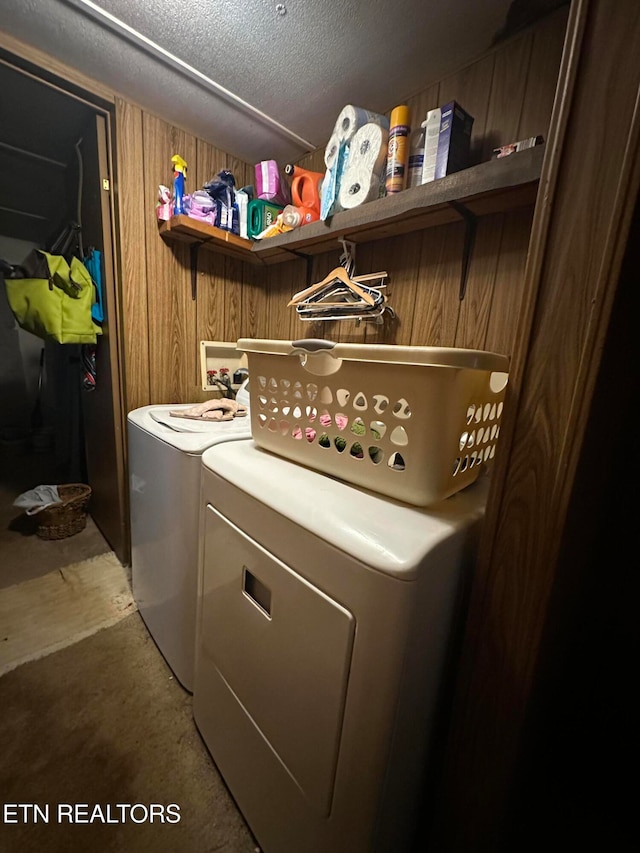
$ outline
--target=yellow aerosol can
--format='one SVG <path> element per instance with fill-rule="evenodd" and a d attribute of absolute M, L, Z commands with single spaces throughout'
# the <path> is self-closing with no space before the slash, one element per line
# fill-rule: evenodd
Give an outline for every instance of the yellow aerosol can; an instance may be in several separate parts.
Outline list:
<path fill-rule="evenodd" d="M 410 108 L 406 105 L 401 105 L 394 108 L 391 113 L 387 158 L 385 187 L 387 195 L 402 191 L 406 187 L 409 155 L 409 135 L 411 130 L 410 121 Z"/>

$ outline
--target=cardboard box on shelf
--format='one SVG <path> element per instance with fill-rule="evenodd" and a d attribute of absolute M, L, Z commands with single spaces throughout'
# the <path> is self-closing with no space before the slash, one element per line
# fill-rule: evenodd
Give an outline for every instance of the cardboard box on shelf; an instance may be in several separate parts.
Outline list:
<path fill-rule="evenodd" d="M 469 164 L 470 139 L 474 118 L 468 113 L 454 100 L 441 107 L 441 115 L 435 173 L 434 178 L 437 179 L 466 168 Z"/>
<path fill-rule="evenodd" d="M 493 149 L 491 159 L 498 159 L 520 151 L 528 149 L 537 145 L 542 144 L 544 140 L 542 135 L 538 135 L 517 142 L 498 147 Z"/>

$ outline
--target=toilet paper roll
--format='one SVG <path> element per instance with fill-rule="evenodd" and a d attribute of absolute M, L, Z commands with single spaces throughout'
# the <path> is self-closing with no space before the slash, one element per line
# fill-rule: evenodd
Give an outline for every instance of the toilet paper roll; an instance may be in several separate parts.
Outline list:
<path fill-rule="evenodd" d="M 340 141 L 349 142 L 360 128 L 367 123 L 373 123 L 389 130 L 389 120 L 386 116 L 361 108 L 351 105 L 346 105 L 339 115 L 334 127 L 334 133 Z"/>
<path fill-rule="evenodd" d="M 327 169 L 323 180 L 322 187 L 320 214 L 320 219 L 324 221 L 340 209 L 339 200 L 339 189 L 346 163 L 348 160 L 348 145 L 341 142 L 338 146 L 337 156 L 332 167 Z"/>
<path fill-rule="evenodd" d="M 373 172 L 366 168 L 352 169 L 344 176 L 340 186 L 339 197 L 340 207 L 346 210 L 354 208 L 366 202 L 377 199 L 380 195 L 381 177 Z"/>
<path fill-rule="evenodd" d="M 372 172 L 378 174 L 382 172 L 387 154 L 389 134 L 388 130 L 374 123 L 367 123 L 358 130 L 349 144 L 349 155 L 346 166 L 347 170 L 353 164 L 360 169 L 366 167 Z"/>
<path fill-rule="evenodd" d="M 349 154 L 341 177 L 338 195 L 338 201 L 341 208 L 349 209 L 379 197 L 381 175 L 384 169 L 388 142 L 388 131 L 375 124 L 369 123 L 360 128 L 349 143 Z"/>
<path fill-rule="evenodd" d="M 341 141 L 335 132 L 330 138 L 325 149 L 324 160 L 326 168 L 329 169 L 333 168 L 338 157 Z"/>

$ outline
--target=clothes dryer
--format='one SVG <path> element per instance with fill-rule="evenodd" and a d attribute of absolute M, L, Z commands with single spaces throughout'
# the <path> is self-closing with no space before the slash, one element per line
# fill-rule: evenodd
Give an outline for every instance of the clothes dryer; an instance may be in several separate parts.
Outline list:
<path fill-rule="evenodd" d="M 265 853 L 399 853 L 410 849 L 430 765 L 434 725 L 442 716 L 466 577 L 472 566 L 487 493 L 486 478 L 429 509 L 415 507 L 362 490 L 259 449 L 251 440 L 206 449 L 202 457 L 202 541 L 200 554 L 193 710 L 195 722 L 225 781 Z"/>
<path fill-rule="evenodd" d="M 132 551 L 132 578 L 133 594 L 140 613 L 150 633 L 174 674 L 187 691 L 193 690 L 193 679 L 201 466 L 201 455 L 206 448 L 248 437 L 250 433 L 249 415 L 229 421 L 202 422 L 170 417 L 169 412 L 190 406 L 152 406 L 135 409 L 128 416 L 129 484 Z M 238 402 L 249 405 L 246 384 L 238 392 Z"/>

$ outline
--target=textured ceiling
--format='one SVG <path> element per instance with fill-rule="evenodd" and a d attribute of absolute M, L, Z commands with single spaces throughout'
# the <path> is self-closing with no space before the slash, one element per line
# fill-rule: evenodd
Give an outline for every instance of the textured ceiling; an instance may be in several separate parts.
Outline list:
<path fill-rule="evenodd" d="M 511 0 L 448 0 L 238 0 L 191 0 L 183 4 L 167 0 L 2 0 L 1 30 L 67 63 L 149 110 L 249 162 L 272 158 L 284 163 L 326 143 L 342 106 L 350 103 L 380 112 L 388 111 L 428 83 L 452 71 L 488 48 L 505 23 Z"/>

